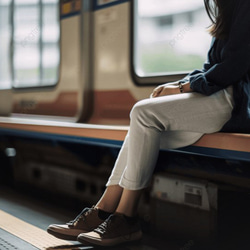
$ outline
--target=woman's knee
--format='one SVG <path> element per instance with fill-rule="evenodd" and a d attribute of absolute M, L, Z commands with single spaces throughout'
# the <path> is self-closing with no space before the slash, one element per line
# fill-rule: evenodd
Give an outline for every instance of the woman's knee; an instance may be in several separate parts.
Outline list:
<path fill-rule="evenodd" d="M 130 119 L 138 119 L 140 117 L 144 117 L 146 112 L 147 112 L 147 107 L 146 109 L 147 103 L 146 105 L 145 100 L 140 100 L 142 101 L 139 101 L 135 104 L 131 110 L 130 115 Z"/>

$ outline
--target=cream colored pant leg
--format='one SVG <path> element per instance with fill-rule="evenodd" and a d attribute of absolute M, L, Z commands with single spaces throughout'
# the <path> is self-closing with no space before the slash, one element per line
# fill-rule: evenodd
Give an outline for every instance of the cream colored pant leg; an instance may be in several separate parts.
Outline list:
<path fill-rule="evenodd" d="M 232 93 L 230 88 L 230 91 L 224 90 L 218 92 L 210 96 L 205 96 L 198 93 L 188 93 L 143 100 L 136 103 L 131 112 L 130 117 L 131 119 L 129 131 L 117 159 L 111 175 L 106 186 L 119 184 L 121 187 L 132 190 L 138 190 L 147 186 L 151 178 L 157 159 L 160 148 L 167 148 L 172 149 L 190 145 L 197 141 L 204 133 L 213 133 L 219 131 L 222 127 L 230 118 L 232 109 Z"/>

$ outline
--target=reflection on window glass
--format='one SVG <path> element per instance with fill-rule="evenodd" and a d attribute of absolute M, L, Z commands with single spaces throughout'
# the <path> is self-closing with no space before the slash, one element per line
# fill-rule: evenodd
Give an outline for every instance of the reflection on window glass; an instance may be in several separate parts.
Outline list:
<path fill-rule="evenodd" d="M 0 73 L 5 72 L 5 74 L 0 74 L 0 86 L 4 86 L 4 82 L 8 82 L 8 86 L 21 87 L 30 87 L 54 85 L 58 81 L 59 56 L 59 9 L 58 4 L 59 0 L 0 0 L 0 8 L 1 20 L 3 19 L 7 21 L 0 23 L 0 36 L 4 38 L 5 49 L 0 48 L 0 54 L 4 61 L 0 67 Z M 10 65 L 10 68 L 6 70 L 6 65 Z M 1 13 L 6 13 L 4 18 Z"/>
<path fill-rule="evenodd" d="M 204 5 L 202 0 L 137 0 L 135 3 L 135 28 L 134 54 L 135 71 L 138 76 L 145 76 L 159 74 L 172 74 L 189 71 L 197 68 L 201 68 L 206 58 L 207 51 L 212 40 L 206 30 L 210 23 L 205 10 Z"/>

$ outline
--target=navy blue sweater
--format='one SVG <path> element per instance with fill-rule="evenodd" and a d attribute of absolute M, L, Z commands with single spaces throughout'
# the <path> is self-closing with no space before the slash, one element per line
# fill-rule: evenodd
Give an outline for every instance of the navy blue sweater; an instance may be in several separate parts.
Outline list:
<path fill-rule="evenodd" d="M 234 11 L 231 26 L 230 33 L 227 39 L 221 40 L 213 38 L 206 62 L 205 62 L 202 70 L 196 70 L 190 73 L 184 80 L 186 81 L 190 81 L 190 86 L 194 91 L 206 95 L 210 95 L 231 85 L 233 86 L 235 107 L 233 109 L 231 118 L 221 130 L 225 132 L 233 132 L 250 133 L 250 0 L 237 0 L 236 7 Z"/>

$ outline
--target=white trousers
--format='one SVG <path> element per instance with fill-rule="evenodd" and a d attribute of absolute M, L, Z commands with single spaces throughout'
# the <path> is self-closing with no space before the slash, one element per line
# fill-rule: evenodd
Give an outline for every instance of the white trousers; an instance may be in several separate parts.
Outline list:
<path fill-rule="evenodd" d="M 130 126 L 129 130 L 119 154 L 112 172 L 106 186 L 115 185 L 119 185 L 125 189 L 134 190 L 139 190 L 145 188 L 149 183 L 154 170 L 160 148 L 171 149 L 187 146 L 193 144 L 204 134 L 218 132 L 230 118 L 233 106 L 232 87 L 229 87 L 210 96 L 206 96 L 195 92 L 147 99 L 138 102 L 134 106 L 130 114 Z"/>

